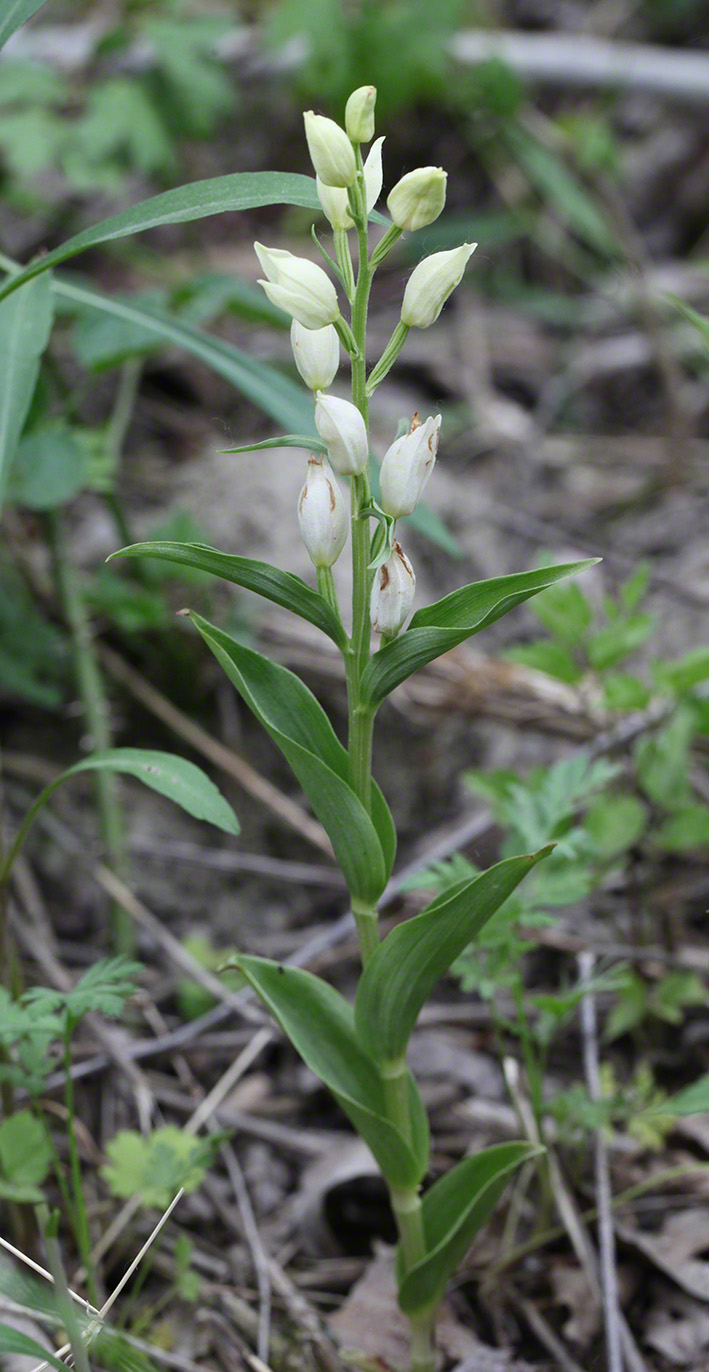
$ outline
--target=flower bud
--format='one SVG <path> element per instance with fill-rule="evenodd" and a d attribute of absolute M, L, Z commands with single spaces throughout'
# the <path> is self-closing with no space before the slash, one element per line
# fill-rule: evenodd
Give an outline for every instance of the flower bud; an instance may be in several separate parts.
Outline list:
<path fill-rule="evenodd" d="M 372 589 L 370 611 L 373 630 L 392 638 L 399 633 L 412 608 L 415 591 L 415 576 L 412 568 L 398 541 L 394 540 L 390 558 L 376 570 Z"/>
<path fill-rule="evenodd" d="M 437 219 L 445 206 L 447 173 L 441 168 L 429 166 L 414 170 L 404 175 L 393 188 L 387 199 L 387 205 L 394 224 L 402 230 L 411 231 L 427 226 Z"/>
<path fill-rule="evenodd" d="M 395 440 L 385 454 L 380 470 L 381 508 L 388 514 L 396 518 L 412 514 L 421 496 L 435 464 L 440 432 L 441 416 L 428 417 L 422 425 L 415 414 L 409 433 Z"/>
<path fill-rule="evenodd" d="M 254 246 L 263 271 L 268 279 L 259 281 L 270 301 L 284 310 L 307 329 L 318 330 L 334 322 L 340 314 L 334 285 L 320 266 L 306 259 L 295 256 L 286 250 L 269 249 L 256 241 Z"/>
<path fill-rule="evenodd" d="M 377 93 L 375 86 L 362 86 L 354 91 L 348 98 L 345 109 L 345 126 L 348 137 L 354 142 L 368 142 L 372 139 L 374 132 L 374 111 Z"/>
<path fill-rule="evenodd" d="M 353 221 L 349 212 L 349 201 L 347 189 L 327 185 L 316 175 L 316 185 L 318 197 L 323 211 L 333 229 L 343 229 L 347 230 L 353 228 Z"/>
<path fill-rule="evenodd" d="M 346 541 L 348 528 L 348 516 L 345 502 L 336 480 L 322 457 L 310 455 L 305 483 L 300 493 L 298 504 L 298 519 L 301 533 L 308 552 L 316 568 L 330 568 L 339 557 Z"/>
<path fill-rule="evenodd" d="M 315 422 L 317 430 L 327 447 L 330 460 L 336 471 L 343 476 L 353 476 L 362 473 L 367 467 L 369 452 L 365 421 L 356 406 L 349 401 L 318 392 L 316 399 Z"/>
<path fill-rule="evenodd" d="M 336 331 L 332 325 L 328 325 L 321 329 L 308 329 L 294 319 L 291 326 L 290 336 L 293 353 L 297 369 L 305 383 L 312 391 L 323 391 L 329 388 L 338 370 L 340 355 L 340 346 Z"/>
<path fill-rule="evenodd" d="M 353 185 L 356 179 L 357 169 L 355 154 L 346 132 L 331 119 L 308 110 L 304 115 L 306 139 L 312 163 L 316 173 L 325 185 L 343 188 Z"/>
<path fill-rule="evenodd" d="M 364 164 L 363 169 L 365 188 L 365 195 L 367 214 L 371 213 L 381 193 L 383 179 L 382 156 L 382 147 L 384 140 L 384 136 L 380 136 L 373 143 Z"/>
<path fill-rule="evenodd" d="M 458 248 L 433 254 L 419 263 L 412 273 L 406 285 L 400 318 L 407 327 L 427 328 L 438 318 L 444 303 L 461 280 L 468 260 L 478 244 L 463 244 Z"/>

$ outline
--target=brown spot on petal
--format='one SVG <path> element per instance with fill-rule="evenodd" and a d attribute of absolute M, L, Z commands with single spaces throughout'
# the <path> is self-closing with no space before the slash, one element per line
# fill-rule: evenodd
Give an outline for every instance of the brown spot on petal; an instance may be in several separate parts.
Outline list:
<path fill-rule="evenodd" d="M 390 575 L 386 564 L 383 564 L 380 569 L 380 590 L 383 591 L 389 583 L 390 579 Z"/>
<path fill-rule="evenodd" d="M 336 506 L 336 499 L 335 494 L 332 483 L 328 479 L 328 487 L 330 495 L 330 507 L 331 511 L 334 511 Z"/>
<path fill-rule="evenodd" d="M 419 417 L 418 412 L 415 412 L 412 418 L 409 433 L 413 433 L 418 427 L 421 427 L 421 421 Z"/>

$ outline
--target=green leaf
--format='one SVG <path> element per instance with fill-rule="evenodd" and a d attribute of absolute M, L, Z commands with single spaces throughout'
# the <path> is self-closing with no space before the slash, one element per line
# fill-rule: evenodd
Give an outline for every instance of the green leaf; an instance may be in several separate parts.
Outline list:
<path fill-rule="evenodd" d="M 705 848 L 709 843 L 709 806 L 696 803 L 682 807 L 654 831 L 652 837 L 656 846 L 668 852 L 683 852 L 698 848 Z"/>
<path fill-rule="evenodd" d="M 78 442 L 72 430 L 63 424 L 54 424 L 42 429 L 35 430 L 20 440 L 10 469 L 7 493 L 7 500 L 33 510 L 44 511 L 56 508 L 73 499 L 86 484 L 88 477 L 88 467 L 86 451 Z"/>
<path fill-rule="evenodd" d="M 4 46 L 10 37 L 35 13 L 42 7 L 46 0 L 6 0 L 2 7 L 2 12 L 0 16 L 0 49 Z"/>
<path fill-rule="evenodd" d="M 49 277 L 24 289 L 12 300 L 0 305 L 0 509 L 2 508 L 9 471 L 28 412 L 38 377 L 41 357 L 49 340 L 53 311 Z"/>
<path fill-rule="evenodd" d="M 305 434 L 288 434 L 278 437 L 274 437 L 258 442 L 227 449 L 219 450 L 225 453 L 243 453 L 285 447 L 290 447 L 327 454 L 327 445 L 317 436 Z"/>
<path fill-rule="evenodd" d="M 690 650 L 679 659 L 672 662 L 658 662 L 654 664 L 654 673 L 659 685 L 680 695 L 685 694 L 709 678 L 709 646 L 700 646 Z"/>
<path fill-rule="evenodd" d="M 305 431 L 313 424 L 313 408 L 311 399 L 300 385 L 269 364 L 254 358 L 230 344 L 190 324 L 154 309 L 149 309 L 129 301 L 103 296 L 97 292 L 62 281 L 53 282 L 54 291 L 62 298 L 71 301 L 85 309 L 97 310 L 129 324 L 154 333 L 160 340 L 179 346 L 198 358 L 226 380 L 278 423 L 290 428 Z"/>
<path fill-rule="evenodd" d="M 0 1354 L 17 1354 L 31 1358 L 36 1363 L 48 1363 L 60 1372 L 66 1372 L 66 1364 L 58 1359 L 44 1347 L 33 1339 L 3 1323 L 0 1323 Z"/>
<path fill-rule="evenodd" d="M 191 183 L 162 193 L 105 219 L 75 235 L 48 254 L 32 263 L 0 287 L 0 299 L 14 291 L 26 281 L 90 248 L 156 227 L 189 222 L 213 215 L 283 204 L 294 205 L 321 212 L 314 179 L 299 173 L 261 172 L 234 173 Z"/>
<path fill-rule="evenodd" d="M 689 763 L 690 751 L 695 725 L 693 714 L 690 709 L 683 707 L 677 710 L 667 726 L 657 732 L 655 736 L 641 739 L 636 749 L 636 764 L 639 784 L 651 801 L 667 809 L 677 809 L 686 805 L 690 797 L 689 774 Z"/>
<path fill-rule="evenodd" d="M 4 864 L 0 869 L 0 881 L 5 879 L 37 814 L 63 782 L 84 771 L 104 770 L 132 775 L 157 792 L 169 798 L 190 814 L 232 834 L 239 833 L 238 821 L 231 807 L 205 773 L 194 764 L 173 754 L 160 751 L 131 748 L 118 748 L 94 754 L 78 762 L 61 774 L 41 792 L 26 815 Z"/>
<path fill-rule="evenodd" d="M 583 672 L 579 665 L 575 662 L 571 651 L 563 644 L 548 640 L 541 640 L 509 650 L 504 654 L 508 660 L 547 674 L 566 683 L 575 684 L 581 679 Z"/>
<path fill-rule="evenodd" d="M 353 897 L 369 904 L 381 895 L 391 870 L 395 849 L 395 831 L 387 805 L 376 786 L 372 793 L 372 820 L 350 786 L 348 754 L 337 738 L 325 712 L 298 676 L 247 648 L 194 613 L 191 619 L 238 691 L 289 762 L 314 811 L 330 837 L 336 857 Z"/>
<path fill-rule="evenodd" d="M 695 1082 L 669 1099 L 663 1101 L 648 1113 L 672 1116 L 685 1116 L 704 1113 L 709 1113 L 709 1074 L 706 1074 Z"/>
<path fill-rule="evenodd" d="M 147 786 L 173 801 L 189 814 L 231 834 L 239 834 L 239 823 L 231 807 L 211 780 L 199 767 L 185 759 L 167 752 L 134 748 L 118 748 L 89 756 L 66 771 L 60 780 L 84 771 L 95 770 L 106 770 L 130 775 L 140 780 Z"/>
<path fill-rule="evenodd" d="M 42 1200 L 42 1194 L 39 1188 L 45 1180 L 52 1160 L 52 1152 L 43 1123 L 29 1111 L 21 1110 L 4 1120 L 0 1126 L 0 1197 L 23 1203 L 36 1203 Z"/>
<path fill-rule="evenodd" d="M 121 557 L 148 557 L 198 569 L 254 592 L 298 615 L 322 630 L 342 649 L 346 644 L 346 636 L 340 620 L 323 596 L 298 577 L 260 561 L 223 553 L 204 544 L 159 541 L 132 545 L 113 554 L 109 559 Z"/>
<path fill-rule="evenodd" d="M 418 1185 L 425 1172 L 428 1160 L 428 1130 L 426 1114 L 413 1078 L 409 1074 L 409 1085 L 413 1140 L 411 1146 L 387 1119 L 383 1079 L 375 1062 L 365 1051 L 355 1031 L 352 1007 L 332 986 L 307 971 L 260 958 L 238 955 L 233 961 L 257 992 L 306 1064 L 331 1091 L 376 1158 L 390 1184 L 405 1187 Z"/>
<path fill-rule="evenodd" d="M 591 836 L 598 855 L 602 860 L 612 860 L 633 847 L 644 833 L 648 820 L 648 811 L 644 804 L 633 794 L 602 795 L 589 810 L 586 817 L 585 826 Z"/>
<path fill-rule="evenodd" d="M 126 1002 L 137 990 L 137 980 L 142 966 L 124 955 L 102 959 L 89 968 L 68 992 L 45 987 L 31 987 L 21 997 L 22 1006 L 36 1016 L 62 1014 L 75 1024 L 88 1013 L 100 1013 L 114 1018 L 122 1013 Z M 61 1026 L 63 1031 L 66 1027 L 65 1023 Z"/>
<path fill-rule="evenodd" d="M 358 1034 L 367 1051 L 376 1059 L 395 1059 L 403 1056 L 411 1033 L 420 1012 L 434 986 L 536 863 L 552 851 L 553 844 L 534 854 L 510 858 L 455 886 L 436 898 L 421 914 L 402 923 L 387 936 L 368 962 L 360 981 L 355 1004 L 355 1019 Z"/>
<path fill-rule="evenodd" d="M 364 672 L 362 680 L 362 697 L 375 707 L 399 684 L 418 669 L 480 631 L 538 592 L 566 577 L 578 574 L 597 564 L 598 558 L 496 578 L 463 587 L 439 601 L 416 612 L 408 629 L 392 643 L 381 649 L 374 655 Z"/>
<path fill-rule="evenodd" d="M 220 1139 L 198 1139 L 175 1126 L 166 1126 L 155 1130 L 147 1137 L 130 1130 L 120 1131 L 106 1146 L 107 1163 L 101 1169 L 101 1174 L 112 1195 L 121 1198 L 138 1198 L 143 1206 L 165 1210 L 179 1190 L 194 1191 L 202 1182 Z"/>
<path fill-rule="evenodd" d="M 493 1146 L 459 1163 L 437 1181 L 422 1197 L 422 1210 L 427 1255 L 405 1273 L 400 1268 L 399 1303 L 404 1313 L 411 1314 L 435 1306 L 441 1298 L 447 1283 L 465 1256 L 475 1236 L 494 1210 L 512 1173 L 522 1164 L 541 1154 L 545 1150 L 525 1142 L 512 1142 Z"/>

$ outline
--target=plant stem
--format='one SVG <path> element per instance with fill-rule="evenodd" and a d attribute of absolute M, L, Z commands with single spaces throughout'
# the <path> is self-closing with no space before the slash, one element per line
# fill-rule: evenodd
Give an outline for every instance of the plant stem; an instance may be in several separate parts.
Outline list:
<path fill-rule="evenodd" d="M 37 1207 L 38 1222 L 43 1232 L 48 1266 L 52 1275 L 57 1298 L 57 1307 L 71 1347 L 76 1372 L 90 1372 L 90 1365 L 74 1303 L 71 1296 L 56 1234 L 56 1213 L 51 1217 L 45 1204 Z"/>
<path fill-rule="evenodd" d="M 352 601 L 352 633 L 345 655 L 349 718 L 348 744 L 351 785 L 368 813 L 371 809 L 372 741 L 374 712 L 361 698 L 361 677 L 370 657 L 371 629 L 370 615 L 371 549 L 369 517 L 362 514 L 371 501 L 368 471 L 351 478 L 352 553 L 353 588 Z M 359 251 L 357 280 L 352 307 L 352 332 L 357 350 L 352 356 L 352 400 L 359 410 L 369 431 L 368 395 L 366 369 L 366 332 L 369 295 L 375 267 L 368 260 L 368 237 L 360 147 L 356 147 L 359 177 L 350 194 L 351 213 L 357 228 Z M 418 1187 L 388 1187 L 398 1230 L 405 1269 L 409 1269 L 424 1257 L 426 1251 L 421 1200 Z M 383 1064 L 386 1114 L 405 1140 L 412 1137 L 409 1097 L 409 1074 L 404 1057 Z M 411 1372 L 435 1372 L 436 1362 L 433 1338 L 436 1312 L 428 1309 L 411 1317 Z M 352 909 L 357 929 L 364 968 L 379 946 L 377 905 L 364 905 L 352 900 Z M 397 351 L 401 344 L 397 335 L 394 342 Z"/>
<path fill-rule="evenodd" d="M 98 1294 L 93 1271 L 91 1251 L 91 1242 L 86 1209 L 80 1159 L 75 1127 L 75 1105 L 70 1044 L 73 1025 L 69 1019 L 64 1036 L 64 1049 L 65 1101 L 67 1113 L 67 1132 L 73 1200 L 73 1214 L 76 1243 L 86 1276 L 86 1283 L 92 1305 L 98 1304 Z"/>
<path fill-rule="evenodd" d="M 112 745 L 107 698 L 95 654 L 89 619 L 66 544 L 61 516 L 56 510 L 46 515 L 46 524 L 59 596 L 71 635 L 76 679 L 84 710 L 93 750 L 106 751 Z M 123 822 L 115 776 L 109 772 L 97 771 L 95 780 L 102 830 L 111 869 L 120 875 L 124 863 Z M 115 947 L 119 953 L 133 952 L 134 942 L 132 923 L 123 910 L 114 905 L 112 916 Z"/>

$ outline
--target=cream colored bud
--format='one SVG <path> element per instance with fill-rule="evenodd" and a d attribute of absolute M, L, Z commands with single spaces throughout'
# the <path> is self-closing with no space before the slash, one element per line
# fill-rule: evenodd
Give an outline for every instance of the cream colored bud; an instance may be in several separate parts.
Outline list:
<path fill-rule="evenodd" d="M 428 417 L 422 425 L 415 414 L 410 432 L 394 441 L 385 454 L 380 470 L 381 508 L 396 519 L 413 513 L 431 474 L 435 463 L 439 440 L 441 416 Z"/>
<path fill-rule="evenodd" d="M 306 139 L 312 163 L 316 173 L 326 186 L 346 188 L 354 184 L 357 173 L 357 167 L 355 155 L 352 145 L 345 131 L 333 120 L 308 110 L 304 115 Z"/>
<path fill-rule="evenodd" d="M 348 528 L 348 515 L 345 501 L 334 476 L 322 457 L 311 455 L 304 484 L 298 500 L 298 517 L 301 534 L 310 557 L 316 568 L 327 568 L 332 566 L 339 557 L 346 541 Z"/>
<path fill-rule="evenodd" d="M 290 336 L 292 349 L 297 369 L 305 383 L 312 391 L 323 391 L 328 389 L 337 373 L 340 357 L 340 345 L 336 330 L 331 324 L 321 329 L 312 330 L 305 327 L 294 319 L 291 326 Z"/>
<path fill-rule="evenodd" d="M 317 430 L 327 447 L 329 457 L 333 467 L 341 476 L 352 476 L 361 474 L 367 468 L 369 452 L 365 421 L 356 406 L 349 401 L 318 392 L 316 399 L 315 422 Z"/>
<path fill-rule="evenodd" d="M 394 224 L 402 230 L 411 231 L 427 226 L 437 219 L 445 206 L 447 174 L 442 168 L 430 166 L 414 170 L 404 175 L 394 187 L 387 198 L 387 205 Z"/>
<path fill-rule="evenodd" d="M 429 325 L 435 323 L 447 300 L 462 280 L 467 260 L 477 247 L 477 243 L 464 243 L 458 248 L 452 248 L 447 252 L 433 252 L 432 257 L 426 258 L 414 268 L 403 292 L 402 323 L 411 329 L 428 329 Z"/>
<path fill-rule="evenodd" d="M 333 323 L 340 313 L 334 285 L 320 266 L 306 259 L 298 257 L 285 250 L 267 248 L 256 241 L 254 247 L 267 280 L 258 281 L 273 304 L 283 309 L 307 329 L 317 330 Z"/>
<path fill-rule="evenodd" d="M 462 244 L 456 249 L 435 253 L 418 264 L 412 273 L 406 285 L 401 313 L 402 323 L 409 327 L 427 328 L 436 321 L 445 302 L 461 280 L 468 260 L 478 244 Z"/>
<path fill-rule="evenodd" d="M 346 189 L 324 185 L 320 177 L 316 175 L 316 185 L 318 197 L 323 211 L 333 229 L 343 229 L 347 230 L 353 227 L 353 221 L 350 215 L 348 193 Z"/>
<path fill-rule="evenodd" d="M 370 611 L 373 630 L 392 638 L 397 635 L 408 617 L 412 607 L 415 593 L 415 576 L 410 563 L 398 542 L 394 539 L 391 556 L 376 570 L 372 589 Z"/>
<path fill-rule="evenodd" d="M 373 138 L 375 124 L 374 119 L 374 112 L 377 92 L 375 86 L 363 86 L 353 91 L 347 101 L 345 111 L 345 126 L 348 137 L 354 142 L 368 142 Z"/>
<path fill-rule="evenodd" d="M 363 165 L 363 171 L 365 187 L 365 195 L 367 214 L 371 213 L 381 193 L 383 180 L 382 155 L 382 147 L 384 140 L 384 135 L 375 140 Z"/>

